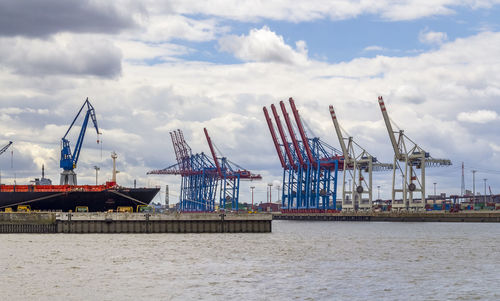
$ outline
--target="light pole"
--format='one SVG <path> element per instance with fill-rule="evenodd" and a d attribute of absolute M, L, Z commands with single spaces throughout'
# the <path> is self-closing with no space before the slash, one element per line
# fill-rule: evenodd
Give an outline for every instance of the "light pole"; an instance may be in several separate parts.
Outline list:
<path fill-rule="evenodd" d="M 483 179 L 484 183 L 484 201 L 486 207 L 486 185 L 487 179 L 485 178 Z"/>
<path fill-rule="evenodd" d="M 380 200 L 380 185 L 377 186 L 378 192 L 378 200 Z"/>
<path fill-rule="evenodd" d="M 280 189 L 281 188 L 280 185 L 276 185 L 277 195 L 277 201 L 279 204 Z"/>
<path fill-rule="evenodd" d="M 251 186 L 250 189 L 251 189 L 252 205 L 252 211 L 254 211 L 254 192 L 255 186 Z"/>
<path fill-rule="evenodd" d="M 96 172 L 96 187 L 98 184 L 98 171 L 101 169 L 97 166 L 94 166 L 94 168 Z"/>
<path fill-rule="evenodd" d="M 477 170 L 472 170 L 473 178 L 473 203 L 475 203 L 475 194 L 476 196 L 475 189 L 475 172 L 476 174 Z"/>
<path fill-rule="evenodd" d="M 273 184 L 272 183 L 268 183 L 269 191 L 269 199 L 268 203 L 271 203 L 272 201 L 272 188 Z"/>

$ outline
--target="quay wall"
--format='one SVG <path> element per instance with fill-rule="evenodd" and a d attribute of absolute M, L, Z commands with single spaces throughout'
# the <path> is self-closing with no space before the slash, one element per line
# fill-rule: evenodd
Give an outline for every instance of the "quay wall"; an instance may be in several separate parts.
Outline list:
<path fill-rule="evenodd" d="M 483 211 L 461 212 L 380 212 L 359 212 L 325 213 L 273 213 L 273 220 L 293 220 L 316 221 L 367 221 L 376 222 L 380 221 L 385 222 L 493 222 L 491 223 L 500 222 L 500 211 Z"/>
<path fill-rule="evenodd" d="M 208 213 L 174 213 L 170 214 L 148 213 L 74 213 L 58 212 L 56 213 L 0 213 L 0 233 L 268 233 L 272 231 L 272 214 L 230 214 Z"/>

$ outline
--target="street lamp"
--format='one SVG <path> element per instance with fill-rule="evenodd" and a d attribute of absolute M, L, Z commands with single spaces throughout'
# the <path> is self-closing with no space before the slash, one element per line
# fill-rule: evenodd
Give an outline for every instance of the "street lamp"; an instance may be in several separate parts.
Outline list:
<path fill-rule="evenodd" d="M 487 179 L 485 178 L 483 179 L 484 183 L 484 201 L 486 207 L 486 185 Z"/>
<path fill-rule="evenodd" d="M 380 200 L 380 185 L 377 186 L 378 192 L 378 200 Z"/>
<path fill-rule="evenodd" d="M 273 184 L 272 183 L 268 183 L 269 191 L 269 198 L 268 203 L 271 203 L 272 201 L 272 188 Z"/>
<path fill-rule="evenodd" d="M 252 211 L 254 211 L 254 192 L 255 186 L 251 186 L 250 189 L 251 189 L 252 205 Z"/>
<path fill-rule="evenodd" d="M 277 202 L 279 203 L 280 190 L 281 186 L 280 185 L 276 185 L 277 195 Z"/>
<path fill-rule="evenodd" d="M 475 203 L 475 195 L 476 197 L 475 188 L 475 172 L 476 174 L 477 170 L 472 170 L 473 178 L 473 203 Z"/>

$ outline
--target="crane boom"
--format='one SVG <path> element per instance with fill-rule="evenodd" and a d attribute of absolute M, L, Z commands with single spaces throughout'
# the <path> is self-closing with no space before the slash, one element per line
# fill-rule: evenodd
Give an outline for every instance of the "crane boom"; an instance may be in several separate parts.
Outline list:
<path fill-rule="evenodd" d="M 295 135 L 289 116 L 283 101 L 280 101 L 280 105 L 288 130 L 292 140 L 293 145 L 301 166 L 304 166 L 305 164 L 304 160 L 301 153 L 298 142 Z M 307 140 L 306 142 L 303 143 L 307 143 Z"/>
<path fill-rule="evenodd" d="M 176 158 L 177 161 L 180 165 L 182 162 L 182 155 L 180 152 L 177 141 L 175 134 L 175 132 L 171 132 L 168 134 L 170 134 L 174 151 Z"/>
<path fill-rule="evenodd" d="M 219 162 L 216 156 L 214 148 L 210 137 L 206 128 L 204 128 L 204 131 L 211 153 L 217 169 L 217 173 L 218 173 L 220 177 L 223 177 Z"/>
<path fill-rule="evenodd" d="M 350 159 L 341 130 L 335 113 L 334 108 L 331 104 L 329 108 L 331 116 L 336 132 L 343 154 L 344 158 L 349 163 Z"/>
<path fill-rule="evenodd" d="M 382 96 L 378 96 L 378 100 L 381 110 L 388 132 L 394 151 L 395 155 L 398 159 L 402 158 L 400 150 L 398 146 L 390 120 L 387 111 L 386 107 L 383 100 Z"/>
<path fill-rule="evenodd" d="M 269 115 L 268 111 L 266 107 L 263 107 L 263 111 L 273 140 L 280 162 L 282 166 L 282 168 L 286 168 L 285 160 L 280 148 L 279 143 L 277 139 L 276 133 L 273 126 L 272 121 Z M 285 142 L 282 144 L 286 144 L 286 140 Z"/>
<path fill-rule="evenodd" d="M 13 143 L 12 141 L 9 141 L 9 143 L 0 149 L 0 155 L 4 153 Z"/>
<path fill-rule="evenodd" d="M 298 110 L 296 108 L 293 98 L 290 97 L 289 100 L 290 105 L 299 131 L 299 133 L 303 142 L 304 148 L 305 148 L 308 159 L 311 164 L 316 164 L 315 160 L 310 149 L 309 145 L 309 141 L 306 134 L 301 121 Z"/>
<path fill-rule="evenodd" d="M 271 107 L 277 126 L 281 139 L 283 142 L 285 150 L 288 160 L 293 168 L 297 168 L 296 167 L 290 148 L 290 147 L 286 139 L 286 136 L 281 122 L 278 113 L 274 104 L 272 104 Z"/>

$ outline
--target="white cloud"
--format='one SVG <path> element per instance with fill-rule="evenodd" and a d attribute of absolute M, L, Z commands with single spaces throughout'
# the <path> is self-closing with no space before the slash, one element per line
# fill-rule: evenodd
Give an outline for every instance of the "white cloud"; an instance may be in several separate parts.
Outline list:
<path fill-rule="evenodd" d="M 174 39 L 179 39 L 199 42 L 212 40 L 216 38 L 216 35 L 227 32 L 230 29 L 226 26 L 219 26 L 217 21 L 213 18 L 200 20 L 193 19 L 180 15 L 173 15 L 169 14 L 165 15 L 152 15 L 143 25 L 145 28 L 145 33 L 139 38 L 146 41 L 165 42 Z"/>
<path fill-rule="evenodd" d="M 424 30 L 426 31 L 421 31 L 419 34 L 419 40 L 421 43 L 430 44 L 434 44 L 439 45 L 445 42 L 448 38 L 446 33 L 444 32 L 438 32 L 430 31 Z"/>
<path fill-rule="evenodd" d="M 301 65 L 306 64 L 308 60 L 307 55 L 307 47 L 305 41 L 297 41 L 295 49 L 285 43 L 283 37 L 270 30 L 266 25 L 260 29 L 251 29 L 248 35 L 240 35 L 242 36 L 230 35 L 219 39 L 220 50 L 234 54 L 236 57 L 245 61 L 262 62 L 272 62 Z"/>
<path fill-rule="evenodd" d="M 457 115 L 457 119 L 460 121 L 472 123 L 478 123 L 482 124 L 490 122 L 498 119 L 498 115 L 495 111 L 487 110 L 477 110 L 479 111 L 467 112 L 461 112 Z"/>
<path fill-rule="evenodd" d="M 377 51 L 382 51 L 386 49 L 380 46 L 374 45 L 371 46 L 368 46 L 363 49 L 364 52 Z"/>
<path fill-rule="evenodd" d="M 146 43 L 138 41 L 129 40 L 121 39 L 123 40 L 116 41 L 115 45 L 120 48 L 123 54 L 123 58 L 132 62 L 143 62 L 148 59 L 159 59 L 162 61 L 174 61 L 179 60 L 178 56 L 187 54 L 193 52 L 194 50 L 187 47 L 176 44 L 168 43 Z"/>
<path fill-rule="evenodd" d="M 165 8 L 157 4 L 155 11 L 175 12 L 181 14 L 197 14 L 215 16 L 243 21 L 255 21 L 260 19 L 283 20 L 297 22 L 325 19 L 339 20 L 355 18 L 365 14 L 380 16 L 385 19 L 394 21 L 399 20 L 413 20 L 426 17 L 453 14 L 456 10 L 464 7 L 476 9 L 483 8 L 488 8 L 499 2 L 495 0 L 470 0 L 466 1 L 458 0 L 435 0 L 431 1 L 409 0 L 393 1 L 389 0 L 371 1 L 361 1 L 339 0 L 334 1 L 314 0 L 292 4 L 288 1 L 283 0 L 273 1 L 258 1 L 250 0 L 236 1 L 225 0 L 207 1 L 185 0 L 174 0 Z"/>

